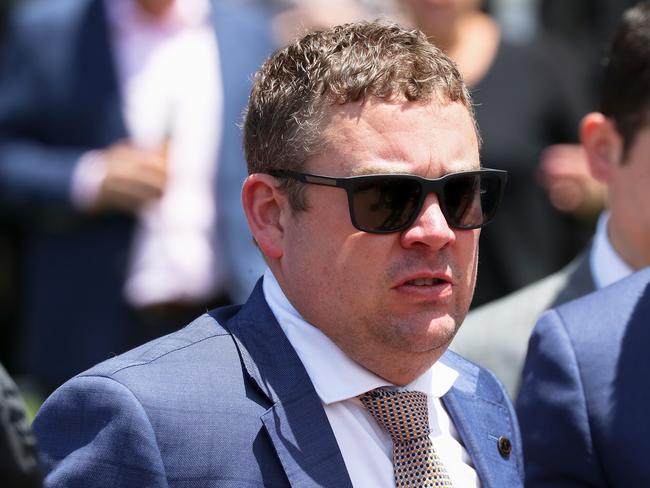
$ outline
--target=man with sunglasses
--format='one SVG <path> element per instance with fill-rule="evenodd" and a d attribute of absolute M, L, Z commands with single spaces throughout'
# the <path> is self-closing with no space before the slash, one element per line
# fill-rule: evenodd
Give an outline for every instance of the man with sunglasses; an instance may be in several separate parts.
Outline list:
<path fill-rule="evenodd" d="M 273 55 L 258 72 L 244 125 L 244 146 L 250 173 L 243 187 L 243 204 L 253 236 L 269 267 L 244 306 L 218 309 L 204 315 L 183 330 L 108 361 L 69 381 L 46 402 L 34 423 L 43 449 L 49 486 L 82 487 L 200 486 L 389 487 L 398 486 L 521 487 L 523 470 L 519 434 L 514 412 L 504 390 L 491 374 L 445 350 L 467 313 L 475 283 L 479 229 L 493 219 L 505 182 L 504 172 L 480 168 L 478 136 L 469 97 L 456 66 L 421 33 L 385 23 L 356 23 L 309 34 Z"/>

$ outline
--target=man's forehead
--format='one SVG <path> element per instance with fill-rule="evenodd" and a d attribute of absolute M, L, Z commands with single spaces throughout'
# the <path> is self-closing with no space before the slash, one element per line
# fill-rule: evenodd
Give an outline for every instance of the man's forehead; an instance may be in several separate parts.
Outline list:
<path fill-rule="evenodd" d="M 418 100 L 410 101 L 403 97 L 384 99 L 376 97 L 372 97 L 354 102 L 330 105 L 328 111 L 328 120 L 333 124 L 342 124 L 346 123 L 350 124 L 359 123 L 372 117 L 386 122 L 397 116 L 409 114 L 414 111 L 418 111 L 426 113 L 435 114 L 447 107 L 459 105 L 458 106 L 466 109 L 462 103 L 458 102 L 454 102 L 445 97 L 439 96 L 435 96 L 425 100 Z"/>
<path fill-rule="evenodd" d="M 356 164 L 349 170 L 349 176 L 358 176 L 382 174 L 414 174 L 428 178 L 435 178 L 443 176 L 446 174 L 480 169 L 480 165 L 470 161 L 456 161 L 450 162 L 442 167 L 435 167 L 429 166 L 426 170 L 418 169 L 414 169 L 413 164 L 409 162 L 393 161 L 384 161 L 380 162 L 374 161 L 373 162 Z"/>
<path fill-rule="evenodd" d="M 384 101 L 372 99 L 367 101 L 331 106 L 323 124 L 323 137 L 335 142 L 340 139 L 352 138 L 356 140 L 378 136 L 395 137 L 399 141 L 400 134 L 408 135 L 419 134 L 445 138 L 446 133 L 462 131 L 462 135 L 466 143 L 477 142 L 472 116 L 467 108 L 459 102 L 431 100 L 427 101 Z"/>
<path fill-rule="evenodd" d="M 370 100 L 363 103 L 354 103 L 333 107 L 323 130 L 324 153 L 347 163 L 342 169 L 347 175 L 381 173 L 416 173 L 424 176 L 435 177 L 445 173 L 475 169 L 479 166 L 478 142 L 470 113 L 462 103 L 436 100 L 424 102 L 390 101 Z"/>

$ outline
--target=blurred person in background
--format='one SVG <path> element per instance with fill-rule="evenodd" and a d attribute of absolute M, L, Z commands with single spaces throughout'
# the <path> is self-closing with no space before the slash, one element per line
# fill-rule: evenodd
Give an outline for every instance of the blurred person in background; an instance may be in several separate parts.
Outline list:
<path fill-rule="evenodd" d="M 605 247 L 598 251 L 598 233 L 591 251 L 595 282 L 600 286 L 603 278 L 613 280 L 645 266 L 646 268 L 592 294 L 547 312 L 536 325 L 529 345 L 517 407 L 525 447 L 527 487 L 549 487 L 607 486 L 611 487 L 650 486 L 650 468 L 645 455 L 650 448 L 650 424 L 648 420 L 650 358 L 648 354 L 650 305 L 650 212 L 650 58 L 650 2 L 645 1 L 626 11 L 616 33 L 604 70 L 601 112 L 587 115 L 581 133 L 592 141 L 590 155 L 593 173 L 608 183 L 610 215 L 602 220 Z M 548 446 L 562 446 L 560 455 L 549 454 Z"/>
<path fill-rule="evenodd" d="M 581 124 L 581 139 L 591 174 L 606 187 L 609 209 L 600 215 L 596 231 L 590 245 L 571 263 L 563 269 L 506 297 L 474 310 L 469 314 L 451 348 L 495 372 L 514 397 L 519 388 L 530 335 L 536 322 L 544 311 L 607 286 L 650 264 L 650 136 L 650 4 L 646 3 L 628 13 L 604 63 L 599 112 L 592 112 L 583 117 Z"/>
<path fill-rule="evenodd" d="M 509 185 L 503 201 L 501 214 L 481 236 L 481 262 L 473 306 L 493 300 L 552 273 L 570 261 L 585 244 L 592 228 L 573 216 L 559 211 L 553 205 L 537 178 L 538 166 L 544 150 L 551 145 L 576 142 L 578 121 L 588 109 L 579 62 L 573 59 L 560 43 L 550 39 L 535 39 L 523 44 L 516 44 L 503 37 L 496 21 L 482 11 L 480 0 L 399 0 L 408 17 L 457 62 L 473 94 L 479 127 L 485 141 L 481 151 L 482 163 L 487 166 L 508 170 Z M 547 157 L 566 157 L 566 152 L 556 146 L 556 151 Z M 570 146 L 571 157 L 584 157 L 575 146 Z"/>
<path fill-rule="evenodd" d="M 10 26 L 0 90 L 0 209 L 18 224 L 25 236 L 20 267 L 23 300 L 20 316 L 22 373 L 33 375 L 48 391 L 92 364 L 144 340 L 179 327 L 198 312 L 247 296 L 264 265 L 250 237 L 239 201 L 240 189 L 246 173 L 237 127 L 254 72 L 270 50 L 266 18 L 252 10 L 205 0 L 27 0 L 16 11 Z"/>

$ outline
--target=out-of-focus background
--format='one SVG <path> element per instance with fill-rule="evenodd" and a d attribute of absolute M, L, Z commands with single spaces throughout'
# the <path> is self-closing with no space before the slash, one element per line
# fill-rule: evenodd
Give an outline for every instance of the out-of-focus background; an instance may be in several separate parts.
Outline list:
<path fill-rule="evenodd" d="M 238 126 L 253 72 L 270 52 L 306 31 L 353 20 L 385 18 L 418 27 L 457 62 L 472 91 L 483 139 L 482 158 L 484 166 L 509 170 L 509 182 L 499 217 L 482 233 L 479 278 L 473 307 L 494 300 L 560 269 L 586 246 L 605 201 L 603 188 L 590 178 L 578 140 L 578 120 L 596 106 L 599 64 L 613 28 L 630 0 L 252 0 L 235 2 L 199 0 L 0 0 L 0 361 L 18 383 L 33 415 L 43 398 L 64 381 L 101 360 L 180 326 L 210 307 L 243 300 L 262 271 L 262 263 L 248 237 L 237 194 L 246 172 L 240 147 Z"/>

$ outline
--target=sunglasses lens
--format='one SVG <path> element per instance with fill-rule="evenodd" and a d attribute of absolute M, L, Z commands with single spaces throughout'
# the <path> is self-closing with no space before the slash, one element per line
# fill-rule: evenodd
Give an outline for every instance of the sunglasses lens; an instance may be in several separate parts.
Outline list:
<path fill-rule="evenodd" d="M 422 189 L 417 181 L 387 176 L 389 177 L 373 177 L 365 178 L 355 185 L 352 190 L 352 199 L 353 217 L 357 226 L 363 230 L 371 232 L 392 232 L 406 224 L 417 209 Z"/>
<path fill-rule="evenodd" d="M 444 189 L 443 203 L 446 211 L 446 216 L 450 225 L 459 228 L 475 228 L 487 224 L 495 215 L 498 205 L 501 192 L 501 181 L 498 176 L 487 174 L 474 174 L 466 175 L 458 174 L 447 180 Z"/>

